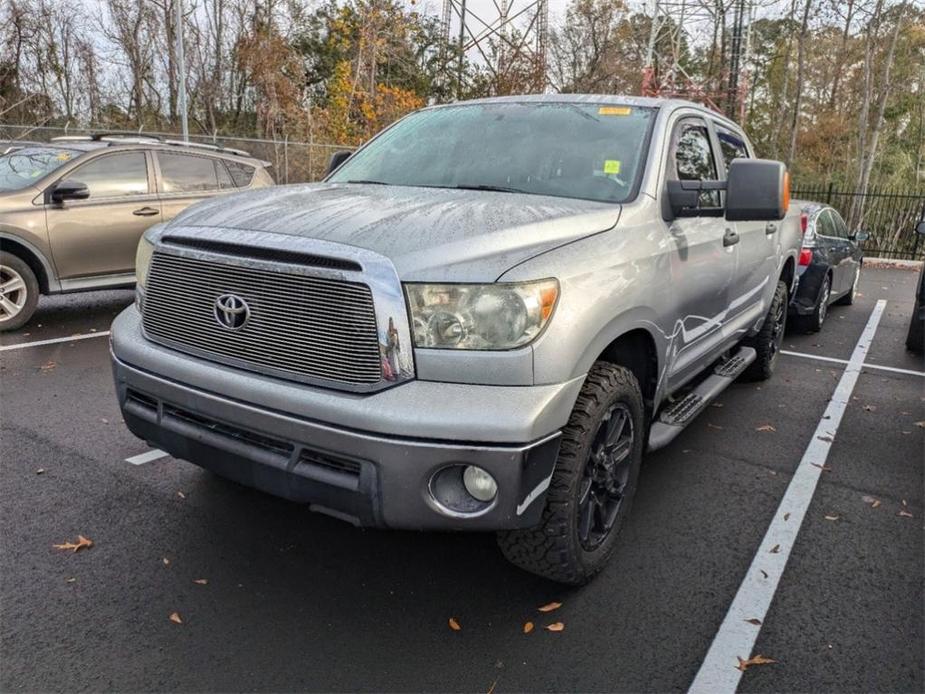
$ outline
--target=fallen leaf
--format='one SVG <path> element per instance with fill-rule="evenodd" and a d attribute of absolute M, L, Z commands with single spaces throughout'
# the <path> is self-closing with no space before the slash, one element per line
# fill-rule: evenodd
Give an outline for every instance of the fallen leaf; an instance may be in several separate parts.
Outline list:
<path fill-rule="evenodd" d="M 776 544 L 770 551 L 770 553 L 779 553 L 780 549 L 780 545 L 778 544 Z"/>
<path fill-rule="evenodd" d="M 906 507 L 907 505 L 907 501 L 904 499 L 902 499 L 901 502 L 902 506 Z"/>
<path fill-rule="evenodd" d="M 564 631 L 565 627 L 564 623 L 560 622 L 556 622 L 546 626 L 545 629 L 552 632 L 559 632 Z"/>
<path fill-rule="evenodd" d="M 493 694 L 497 681 L 496 679 L 491 685 L 486 694 Z"/>
<path fill-rule="evenodd" d="M 164 557 L 163 556 L 162 561 L 165 566 L 167 566 L 170 564 L 170 560 L 168 558 Z"/>
<path fill-rule="evenodd" d="M 822 464 L 813 463 L 813 465 L 819 468 L 823 471 L 831 471 L 832 467 Z"/>
<path fill-rule="evenodd" d="M 756 626 L 760 626 L 763 622 L 759 619 L 755 618 L 744 620 L 746 622 Z"/>
<path fill-rule="evenodd" d="M 763 570 L 759 570 L 765 579 L 769 578 L 768 577 L 768 573 Z"/>
<path fill-rule="evenodd" d="M 913 514 L 903 509 L 902 509 L 898 512 L 897 516 L 904 517 L 913 518 Z"/>
<path fill-rule="evenodd" d="M 917 427 L 925 429 L 925 420 L 917 422 L 915 424 Z"/>
<path fill-rule="evenodd" d="M 755 430 L 759 432 L 776 432 L 776 428 L 769 424 L 768 424 L 757 427 Z"/>
<path fill-rule="evenodd" d="M 45 469 L 44 468 L 41 468 L 37 469 L 35 474 L 40 475 L 44 474 L 45 473 Z"/>
<path fill-rule="evenodd" d="M 818 436 L 817 439 L 822 441 L 825 442 L 831 442 L 835 439 L 829 436 Z"/>
<path fill-rule="evenodd" d="M 66 579 L 66 582 L 71 583 L 76 582 L 77 579 L 75 577 L 71 577 L 71 578 Z"/>
<path fill-rule="evenodd" d="M 829 521 L 837 521 L 840 517 L 841 516 L 835 515 L 825 515 L 824 518 Z"/>
<path fill-rule="evenodd" d="M 881 505 L 881 501 L 879 500 L 874 500 L 871 504 L 871 508 L 877 508 Z"/>
<path fill-rule="evenodd" d="M 177 624 L 183 624 L 183 621 L 181 617 L 178 612 L 174 612 L 169 615 L 169 620 Z"/>
<path fill-rule="evenodd" d="M 523 626 L 523 634 L 527 634 L 533 631 L 534 627 L 534 623 L 531 621 L 527 621 Z"/>
<path fill-rule="evenodd" d="M 744 672 L 749 667 L 755 665 L 775 664 L 777 661 L 763 656 L 759 654 L 747 660 L 737 657 L 738 663 L 737 669 Z"/>
<path fill-rule="evenodd" d="M 864 411 L 871 412 L 876 411 L 877 407 L 873 405 L 864 405 L 863 407 Z"/>
<path fill-rule="evenodd" d="M 77 543 L 72 543 L 67 541 L 61 544 L 54 544 L 52 548 L 63 550 L 71 550 L 75 553 L 82 549 L 89 549 L 94 545 L 93 541 L 81 535 L 78 535 Z"/>
<path fill-rule="evenodd" d="M 552 602 L 538 608 L 539 611 L 543 613 L 547 613 L 555 610 L 561 607 L 562 604 L 558 602 Z"/>
<path fill-rule="evenodd" d="M 791 514 L 788 512 L 789 513 L 785 513 L 783 517 L 785 521 L 788 521 Z"/>
<path fill-rule="evenodd" d="M 46 373 L 56 368 L 56 364 L 54 361 L 49 361 L 38 368 L 41 373 Z"/>
<path fill-rule="evenodd" d="M 454 617 L 450 617 L 448 621 L 449 627 L 454 631 L 460 631 L 461 627 L 457 620 Z"/>
<path fill-rule="evenodd" d="M 195 584 L 202 585 L 206 585 L 208 584 L 208 580 L 204 578 L 199 578 L 201 579 L 196 579 L 193 581 Z"/>
<path fill-rule="evenodd" d="M 186 495 L 181 491 L 177 491 L 177 496 L 182 499 L 186 499 Z"/>
<path fill-rule="evenodd" d="M 110 421 L 106 418 L 102 418 L 100 419 L 101 423 L 108 424 L 109 422 Z"/>

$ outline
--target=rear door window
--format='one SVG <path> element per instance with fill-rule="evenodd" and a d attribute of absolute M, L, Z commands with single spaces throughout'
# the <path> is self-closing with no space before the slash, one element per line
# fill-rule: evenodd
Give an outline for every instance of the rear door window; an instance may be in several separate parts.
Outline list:
<path fill-rule="evenodd" d="M 829 214 L 831 215 L 833 222 L 836 236 L 843 239 L 847 239 L 849 237 L 847 226 L 839 214 L 834 210 L 829 210 Z"/>
<path fill-rule="evenodd" d="M 816 224 L 816 233 L 820 235 L 833 238 L 837 236 L 835 224 L 829 210 L 823 210 L 817 219 Z"/>
<path fill-rule="evenodd" d="M 178 153 L 157 151 L 164 192 L 170 193 L 185 192 L 201 192 L 218 190 L 220 186 L 215 164 L 212 158 L 188 155 Z"/>
<path fill-rule="evenodd" d="M 747 146 L 743 137 L 736 133 L 716 123 L 715 127 L 725 165 L 727 174 L 732 161 L 737 158 L 749 158 L 749 154 Z"/>
<path fill-rule="evenodd" d="M 225 163 L 236 187 L 245 187 L 251 184 L 255 171 L 254 167 L 238 162 L 225 161 Z"/>
<path fill-rule="evenodd" d="M 85 184 L 90 192 L 90 199 L 118 197 L 145 194 L 149 192 L 146 157 L 143 151 L 111 154 L 100 156 L 79 167 L 67 175 L 68 179 Z"/>

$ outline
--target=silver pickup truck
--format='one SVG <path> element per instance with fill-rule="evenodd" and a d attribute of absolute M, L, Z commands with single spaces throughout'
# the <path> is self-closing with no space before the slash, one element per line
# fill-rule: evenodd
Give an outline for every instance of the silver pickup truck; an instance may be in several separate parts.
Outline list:
<path fill-rule="evenodd" d="M 423 109 L 400 120 L 353 154 L 337 154 L 325 182 L 242 193 L 199 204 L 145 234 L 137 252 L 138 300 L 114 321 L 111 338 L 115 383 L 125 422 L 133 433 L 157 447 L 216 473 L 359 525 L 417 529 L 493 530 L 505 555 L 518 566 L 557 581 L 576 584 L 588 581 L 611 555 L 637 486 L 643 452 L 666 445 L 735 378 L 765 379 L 773 372 L 783 334 L 800 240 L 798 209 L 789 215 L 789 178 L 781 163 L 756 159 L 745 133 L 727 118 L 689 102 L 628 97 L 548 95 L 488 99 Z"/>

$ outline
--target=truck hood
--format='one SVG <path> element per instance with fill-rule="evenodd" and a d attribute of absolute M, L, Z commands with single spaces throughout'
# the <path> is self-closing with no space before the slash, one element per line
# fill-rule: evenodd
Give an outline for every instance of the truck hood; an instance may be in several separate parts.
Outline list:
<path fill-rule="evenodd" d="M 351 245 L 373 251 L 390 258 L 403 281 L 492 282 L 513 266 L 536 255 L 585 236 L 607 230 L 616 224 L 621 209 L 620 205 L 564 198 L 495 192 L 366 184 L 333 184 L 321 183 L 270 188 L 229 196 L 221 196 L 190 207 L 174 219 L 169 226 L 210 227 L 278 233 Z"/>

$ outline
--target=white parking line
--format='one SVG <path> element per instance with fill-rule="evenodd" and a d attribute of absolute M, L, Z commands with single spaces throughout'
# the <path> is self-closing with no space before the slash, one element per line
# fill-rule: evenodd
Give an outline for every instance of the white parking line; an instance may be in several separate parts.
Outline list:
<path fill-rule="evenodd" d="M 822 356 L 809 353 L 804 353 L 785 350 L 781 350 L 781 354 L 815 360 L 841 364 L 845 365 L 849 363 L 849 360 Z M 864 363 L 863 368 L 866 369 L 878 370 L 922 377 L 925 377 L 925 372 L 873 364 Z"/>
<path fill-rule="evenodd" d="M 797 537 L 843 415 L 849 402 L 886 304 L 886 300 L 879 300 L 875 306 L 819 423 L 754 558 L 689 690 L 691 694 L 736 692 L 742 673 L 738 668 L 738 658 L 745 660 L 749 658 Z"/>
<path fill-rule="evenodd" d="M 9 345 L 0 346 L 0 351 L 6 351 L 57 343 L 69 342 L 94 338 L 105 337 L 111 334 L 109 330 L 94 333 L 74 335 L 67 337 L 49 339 Z"/>
<path fill-rule="evenodd" d="M 146 464 L 170 455 L 171 454 L 158 449 L 153 449 L 144 453 L 133 456 L 126 459 L 127 462 L 133 465 L 141 465 Z"/>

